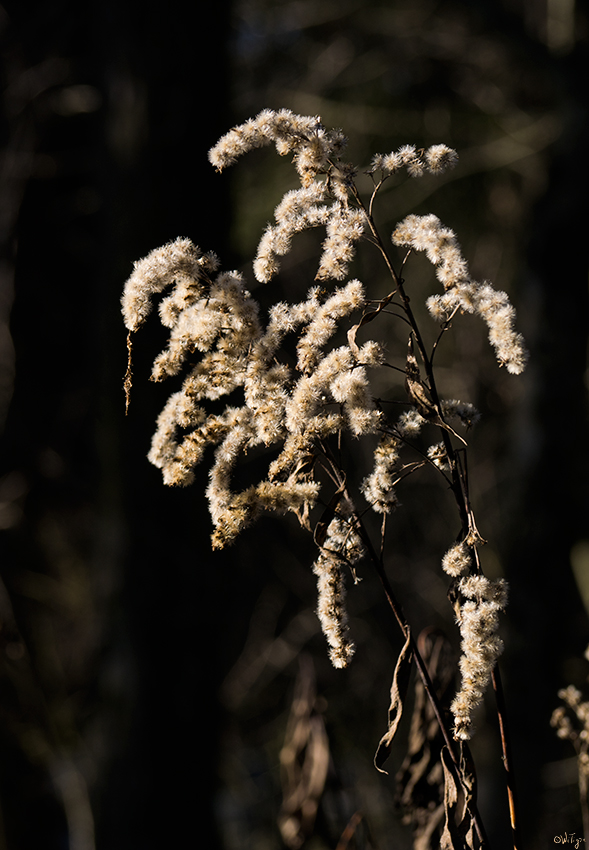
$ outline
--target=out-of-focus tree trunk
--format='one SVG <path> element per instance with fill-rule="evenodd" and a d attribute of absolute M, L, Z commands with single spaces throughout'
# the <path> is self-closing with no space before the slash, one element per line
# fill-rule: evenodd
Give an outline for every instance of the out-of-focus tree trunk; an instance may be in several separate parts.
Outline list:
<path fill-rule="evenodd" d="M 161 847 L 192 837 L 211 845 L 217 719 L 214 682 L 218 681 L 215 618 L 218 578 L 206 562 L 208 519 L 198 492 L 169 493 L 145 459 L 161 394 L 137 391 L 128 420 L 124 418 L 125 333 L 119 311 L 119 294 L 136 258 L 162 242 L 185 234 L 222 253 L 226 211 L 224 193 L 206 159 L 206 151 L 227 125 L 226 37 L 229 25 L 229 2 L 200 5 L 143 3 L 107 3 L 9 3 L 2 11 L 5 154 L 2 198 L 1 406 L 7 415 L 0 449 L 2 547 L 0 734 L 1 847 L 17 850 L 28 848 Z M 136 370 L 145 379 L 149 356 L 137 356 Z M 158 337 L 147 330 L 145 351 Z"/>
<path fill-rule="evenodd" d="M 511 693 L 514 742 L 526 822 L 540 834 L 561 834 L 581 824 L 575 783 L 567 785 L 559 771 L 559 759 L 574 755 L 556 737 L 548 721 L 558 703 L 557 690 L 571 683 L 582 689 L 587 685 L 587 666 L 582 656 L 589 641 L 588 600 L 589 562 L 585 553 L 589 536 L 589 488 L 587 351 L 589 342 L 589 294 L 587 286 L 586 199 L 588 189 L 586 155 L 589 133 L 581 81 L 586 70 L 586 43 L 580 42 L 574 51 L 559 60 L 551 58 L 553 73 L 562 90 L 563 132 L 553 150 L 546 188 L 530 219 L 525 282 L 521 288 L 525 329 L 531 352 L 525 399 L 514 440 L 512 480 L 516 489 L 506 498 L 509 533 L 506 551 L 511 589 L 512 647 L 508 654 L 508 689 Z"/>

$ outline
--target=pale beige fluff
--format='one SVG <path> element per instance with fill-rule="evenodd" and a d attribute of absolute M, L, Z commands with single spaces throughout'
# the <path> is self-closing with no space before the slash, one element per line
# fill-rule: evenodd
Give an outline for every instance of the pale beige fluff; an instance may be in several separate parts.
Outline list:
<path fill-rule="evenodd" d="M 330 659 L 336 668 L 347 667 L 354 653 L 355 647 L 349 635 L 348 616 L 345 603 L 346 593 L 344 574 L 346 570 L 353 573 L 354 566 L 359 563 L 364 554 L 364 547 L 352 523 L 345 518 L 346 509 L 344 504 L 344 516 L 334 518 L 329 524 L 325 541 L 321 547 L 319 555 L 313 566 L 313 570 L 318 580 L 318 597 L 317 612 L 323 632 L 328 642 Z"/>
<path fill-rule="evenodd" d="M 420 177 L 426 172 L 434 174 L 439 174 L 446 170 L 454 167 L 458 160 L 457 152 L 443 144 L 432 145 L 426 150 L 417 150 L 415 145 L 406 145 L 397 150 L 385 155 L 377 154 L 373 157 L 370 171 L 380 170 L 387 177 L 405 167 L 409 176 Z"/>
<path fill-rule="evenodd" d="M 337 204 L 331 208 L 329 217 L 327 221 L 327 237 L 323 244 L 323 250 L 315 280 L 344 279 L 348 272 L 349 264 L 353 259 L 355 251 L 355 244 L 362 236 L 366 223 L 366 216 L 362 211 L 356 210 L 344 205 Z"/>
<path fill-rule="evenodd" d="M 442 567 L 447 574 L 454 577 L 462 575 L 468 572 L 472 564 L 472 556 L 469 548 L 465 542 L 460 542 L 453 545 L 445 554 L 442 560 Z"/>
<path fill-rule="evenodd" d="M 301 266 L 298 286 L 308 293 L 291 304 L 289 292 L 266 311 L 261 310 L 239 271 L 218 272 L 219 260 L 181 237 L 136 262 L 121 300 L 131 356 L 132 338 L 159 299 L 159 319 L 169 333 L 164 350 L 155 358 L 151 378 L 158 381 L 170 378 L 178 382 L 159 416 L 148 457 L 169 485 L 188 486 L 194 479 L 195 467 L 208 456 L 211 464 L 207 490 L 216 548 L 228 544 L 264 511 L 294 513 L 305 528 L 314 531 L 320 552 L 313 568 L 318 580 L 318 613 L 335 667 L 345 667 L 353 653 L 345 604 L 345 573 L 352 574 L 363 552 L 358 515 L 346 496 L 348 483 L 338 461 L 345 438 L 369 437 L 376 444 L 369 473 L 362 480 L 359 489 L 373 511 L 384 516 L 397 506 L 396 485 L 402 478 L 428 463 L 449 475 L 448 442 L 425 445 L 417 438 L 438 424 L 457 436 L 440 416 L 468 429 L 479 417 L 473 406 L 454 399 L 436 401 L 434 417 L 414 392 L 401 415 L 384 415 L 401 399 L 393 395 L 375 399 L 371 384 L 372 370 L 387 365 L 384 346 L 369 338 L 373 319 L 402 310 L 398 282 L 373 221 L 372 204 L 382 182 L 401 169 L 412 177 L 439 173 L 456 164 L 457 153 L 441 143 L 422 150 L 411 144 L 374 158 L 370 168 L 373 196 L 365 206 L 356 183 L 356 167 L 339 159 L 346 141 L 340 130 L 326 130 L 319 117 L 267 109 L 226 133 L 209 152 L 210 163 L 220 172 L 250 150 L 270 145 L 293 161 L 297 187 L 285 192 L 260 240 L 252 268 L 257 282 L 266 284 L 279 272 L 281 259 L 296 246 L 298 234 L 311 228 L 324 228 L 317 266 Z M 433 215 L 409 215 L 393 231 L 393 244 L 427 254 L 443 290 L 426 301 L 431 315 L 443 324 L 460 311 L 477 315 L 485 321 L 498 358 L 513 373 L 521 372 L 527 359 L 521 336 L 514 331 L 514 311 L 506 294 L 472 280 L 456 236 Z M 469 738 L 471 719 L 502 646 L 497 634 L 498 614 L 505 604 L 505 585 L 472 575 L 473 555 L 471 536 L 445 553 L 442 566 L 457 588 L 457 612 L 462 638 L 462 686 L 453 704 L 456 737 Z M 383 254 L 396 289 L 384 298 L 378 282 L 369 297 L 360 281 L 347 277 L 360 244 L 369 242 Z M 250 486 L 238 489 L 236 467 L 249 451 L 260 457 L 267 447 L 267 470 Z M 402 464 L 399 455 L 408 449 L 418 453 L 419 461 Z M 130 359 L 124 386 L 128 395 L 132 378 Z"/>
<path fill-rule="evenodd" d="M 385 434 L 380 440 L 374 452 L 374 464 L 373 471 L 362 481 L 361 492 L 374 511 L 378 513 L 389 513 L 396 506 L 398 502 L 394 487 L 394 472 L 399 460 L 399 454 L 400 442 L 395 435 Z"/>
<path fill-rule="evenodd" d="M 291 249 L 293 235 L 307 229 L 326 224 L 329 220 L 331 209 L 322 203 L 325 199 L 326 187 L 324 183 L 314 182 L 309 185 L 287 192 L 275 211 L 276 225 L 268 225 L 259 243 L 253 268 L 256 279 L 261 283 L 268 283 L 279 270 L 278 257 L 286 255 Z"/>
<path fill-rule="evenodd" d="M 340 153 L 347 142 L 341 131 L 336 130 L 326 131 L 319 117 L 299 116 L 286 109 L 276 111 L 265 109 L 254 118 L 236 127 L 223 136 L 209 152 L 209 161 L 220 171 L 232 164 L 242 155 L 253 149 L 274 143 L 279 155 L 294 154 L 294 163 L 304 185 L 308 185 L 317 173 L 326 168 L 329 157 Z"/>
<path fill-rule="evenodd" d="M 459 597 L 457 619 L 461 635 L 461 656 L 459 664 L 461 673 L 461 686 L 450 707 L 454 717 L 454 734 L 457 739 L 469 740 L 473 731 L 472 719 L 474 711 L 481 702 L 491 677 L 496 662 L 503 650 L 503 642 L 497 633 L 499 624 L 499 613 L 504 610 L 507 603 L 507 583 L 502 579 L 493 581 L 482 575 L 473 575 L 460 578 L 457 586 Z"/>
<path fill-rule="evenodd" d="M 356 436 L 376 430 L 380 419 L 369 389 L 366 367 L 380 363 L 380 349 L 375 343 L 323 350 L 342 322 L 365 305 L 362 283 L 354 279 L 327 297 L 317 286 L 311 287 L 306 300 L 294 304 L 278 303 L 271 308 L 266 325 L 261 321 L 258 308 L 237 272 L 226 272 L 210 277 L 215 265 L 211 254 L 206 258 L 186 240 L 178 240 L 136 265 L 123 296 L 124 314 L 133 330 L 148 316 L 152 296 L 169 287 L 173 291 L 161 301 L 160 320 L 169 330 L 169 343 L 155 360 L 151 378 L 161 380 L 187 370 L 182 388 L 171 395 L 159 418 L 149 454 L 150 461 L 161 469 L 165 484 L 186 486 L 194 480 L 194 467 L 201 462 L 207 449 L 217 446 L 207 494 L 214 526 L 213 545 L 226 545 L 263 510 L 306 514 L 318 498 L 319 486 L 305 462 L 314 441 L 346 429 Z M 243 453 L 259 444 L 283 447 L 264 481 L 236 493 L 231 486 L 232 471 Z M 282 343 L 288 334 L 298 334 L 298 370 L 279 359 Z M 241 389 L 243 400 L 214 413 L 208 412 L 205 403 L 225 398 Z M 321 197 L 313 188 L 288 198 L 278 217 L 301 202 L 301 197 Z"/>
<path fill-rule="evenodd" d="M 333 335 L 337 329 L 340 320 L 363 307 L 365 301 L 363 287 L 359 280 L 352 280 L 344 287 L 336 289 L 335 293 L 322 304 L 318 305 L 314 316 L 301 335 L 297 344 L 297 353 L 298 357 L 297 366 L 301 372 L 308 373 L 316 366 L 321 354 L 321 350 Z"/>
<path fill-rule="evenodd" d="M 126 327 L 131 331 L 136 331 L 143 323 L 151 311 L 152 307 L 151 300 L 153 295 L 160 293 L 177 280 L 185 302 L 201 292 L 199 282 L 207 272 L 216 270 L 216 257 L 212 254 L 205 255 L 187 239 L 178 239 L 150 252 L 145 258 L 135 263 L 133 273 L 126 283 L 122 300 L 122 311 Z"/>
<path fill-rule="evenodd" d="M 444 294 L 431 296 L 427 301 L 428 310 L 437 321 L 446 321 L 458 310 L 476 314 L 486 322 L 489 330 L 489 339 L 495 350 L 498 361 L 514 374 L 521 374 L 527 361 L 527 354 L 522 336 L 514 330 L 515 312 L 505 292 L 495 290 L 489 282 L 479 283 L 471 280 L 466 262 L 461 255 L 461 250 L 453 231 L 443 226 L 435 215 L 419 216 L 410 214 L 397 226 L 392 235 L 394 245 L 409 247 L 417 251 L 423 251 L 436 269 L 436 275 L 446 290 Z"/>

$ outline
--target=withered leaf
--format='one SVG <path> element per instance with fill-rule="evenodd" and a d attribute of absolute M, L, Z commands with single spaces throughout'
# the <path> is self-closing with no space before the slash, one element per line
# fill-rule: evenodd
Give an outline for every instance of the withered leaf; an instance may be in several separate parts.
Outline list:
<path fill-rule="evenodd" d="M 432 423 L 446 430 L 466 445 L 466 441 L 442 419 L 436 406 L 430 399 L 426 384 L 422 381 L 418 363 L 414 353 L 413 336 L 409 335 L 409 339 L 405 370 L 405 388 L 411 402 L 422 417 Z"/>
<path fill-rule="evenodd" d="M 441 753 L 441 758 L 444 775 L 444 802 L 445 820 L 444 827 L 440 842 L 440 846 L 441 850 L 464 850 L 463 845 L 458 833 L 458 829 L 456 823 L 456 811 L 458 803 L 458 790 L 455 777 L 453 761 L 447 747 L 443 747 Z"/>
<path fill-rule="evenodd" d="M 434 405 L 428 396 L 426 387 L 421 378 L 419 367 L 415 356 L 412 335 L 409 336 L 405 372 L 406 374 L 405 385 L 408 395 L 420 415 L 429 420 L 438 420 L 439 416 Z"/>
<path fill-rule="evenodd" d="M 416 676 L 414 685 L 415 695 L 407 745 L 407 754 L 396 776 L 397 784 L 396 801 L 403 811 L 402 822 L 411 825 L 413 832 L 413 850 L 438 850 L 440 834 L 444 823 L 444 783 L 440 755 L 443 739 L 437 719 L 420 678 Z M 417 640 L 419 652 L 426 665 L 440 703 L 445 704 L 449 701 L 454 675 L 453 653 L 447 638 L 438 630 L 429 628 L 422 631 Z"/>
<path fill-rule="evenodd" d="M 278 825 L 284 844 L 292 850 L 298 850 L 312 833 L 316 815 L 327 777 L 329 761 L 329 743 L 323 718 L 315 709 L 315 680 L 312 662 L 308 656 L 302 655 L 283 747 L 280 752 L 280 759 L 283 800 L 278 819 Z"/>
<path fill-rule="evenodd" d="M 364 314 L 359 322 L 350 329 L 347 334 L 348 338 L 349 347 L 357 358 L 359 354 L 359 348 L 356 342 L 356 336 L 358 329 L 371 321 L 387 306 L 394 296 L 395 292 L 392 292 L 383 298 L 376 309 Z"/>
<path fill-rule="evenodd" d="M 381 773 L 388 773 L 381 767 L 389 756 L 392 743 L 401 719 L 410 678 L 412 660 L 411 639 L 410 631 L 407 629 L 407 637 L 396 664 L 391 689 L 391 701 L 388 713 L 388 729 L 379 743 L 374 759 L 375 766 Z"/>
<path fill-rule="evenodd" d="M 464 797 L 463 789 L 458 787 L 455 776 L 455 767 L 448 749 L 444 747 L 441 752 L 441 758 L 444 774 L 444 781 L 445 785 L 444 798 L 445 822 L 440 841 L 440 850 L 464 850 L 468 848 L 474 850 L 474 825 L 467 804 L 471 799 L 470 792 L 467 801 Z"/>

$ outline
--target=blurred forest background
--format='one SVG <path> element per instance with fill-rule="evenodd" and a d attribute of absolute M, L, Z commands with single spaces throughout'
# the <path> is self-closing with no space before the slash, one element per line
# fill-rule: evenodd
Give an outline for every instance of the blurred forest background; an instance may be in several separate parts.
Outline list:
<path fill-rule="evenodd" d="M 277 824 L 282 798 L 279 760 L 295 690 L 329 743 L 329 774 L 307 849 L 334 848 L 355 811 L 365 816 L 354 840 L 357 847 L 411 848 L 410 834 L 394 809 L 395 773 L 403 758 L 402 741 L 391 757 L 389 778 L 376 773 L 371 756 L 385 728 L 391 675 L 401 642 L 371 575 L 349 594 L 357 656 L 346 672 L 331 669 L 314 612 L 313 548 L 293 523 L 264 520 L 227 552 L 210 553 L 204 470 L 188 490 L 168 490 L 145 458 L 155 421 L 170 389 L 145 380 L 164 338 L 155 320 L 136 340 L 133 394 L 128 418 L 124 414 L 125 334 L 118 301 L 134 260 L 181 234 L 252 278 L 249 258 L 284 189 L 296 185 L 289 165 L 266 150 L 219 177 L 207 163 L 206 152 L 226 130 L 268 106 L 321 115 L 326 126 L 342 127 L 350 140 L 349 159 L 361 165 L 403 144 L 447 143 L 461 154 L 458 169 L 438 180 L 410 181 L 385 194 L 378 213 L 384 234 L 407 212 L 434 213 L 457 232 L 474 276 L 509 292 L 531 353 L 529 369 L 517 379 L 496 368 L 479 322 L 456 323 L 455 368 L 445 382 L 480 409 L 484 418 L 471 437 L 471 480 L 489 576 L 505 575 L 511 585 L 503 664 L 525 848 L 546 848 L 558 833 L 582 832 L 573 749 L 548 726 L 560 686 L 587 685 L 589 629 L 587 174 L 587 8 L 573 0 L 222 0 L 213 3 L 23 0 L 0 5 L 2 53 L 2 148 L 0 212 L 0 850 L 77 850 L 203 846 L 225 850 L 269 850 L 284 847 Z M 389 570 L 415 629 L 442 628 L 457 641 L 439 562 L 458 529 L 445 495 L 429 480 L 400 492 Z M 491 699 L 473 745 L 481 786 L 480 808 L 496 847 L 507 846 L 505 796 Z M 296 274 L 285 266 L 284 283 Z"/>

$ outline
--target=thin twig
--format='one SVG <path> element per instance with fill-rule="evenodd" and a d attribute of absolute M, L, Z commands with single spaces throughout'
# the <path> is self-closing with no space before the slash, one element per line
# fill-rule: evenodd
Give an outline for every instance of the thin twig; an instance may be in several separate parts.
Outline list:
<path fill-rule="evenodd" d="M 500 672 L 497 664 L 492 673 L 492 682 L 495 694 L 503 757 L 502 758 L 506 776 L 506 781 L 512 838 L 514 850 L 520 850 L 518 825 L 516 813 L 515 782 L 511 759 L 511 750 L 507 724 L 505 700 Z"/>
<path fill-rule="evenodd" d="M 445 427 L 433 369 L 433 360 L 439 342 L 447 327 L 446 322 L 428 355 L 426 348 L 410 304 L 410 300 L 404 288 L 404 280 L 395 270 L 373 221 L 372 204 L 367 216 L 372 236 L 384 259 L 401 299 L 406 318 L 411 326 L 424 367 L 432 400 L 444 425 L 439 427 L 452 473 L 451 488 L 453 492 L 462 524 L 464 537 L 470 536 L 474 542 L 483 541 L 477 529 L 469 498 L 466 459 L 461 464 L 459 450 L 465 454 L 464 449 L 456 450 Z M 505 703 L 499 672 L 497 668 L 492 675 L 493 686 L 495 690 L 505 770 L 510 819 L 514 850 L 519 850 L 515 800 L 515 788 L 510 758 Z M 416 664 L 442 731 L 443 736 L 454 763 L 458 777 L 463 785 L 460 767 L 449 739 L 448 733 L 439 712 L 435 695 L 427 683 L 428 673 L 419 655 L 414 648 L 414 656 Z M 377 570 L 388 600 L 403 632 L 407 637 L 407 628 L 403 617 L 399 612 L 380 558 L 369 545 L 372 560 Z M 479 839 L 483 844 L 483 827 L 477 812 L 473 819 Z M 478 573 L 482 572 L 476 547 L 473 545 Z M 407 252 L 401 267 L 401 272 L 409 255 Z M 356 201 L 362 203 L 356 191 Z"/>
<path fill-rule="evenodd" d="M 419 675 L 431 705 L 453 763 L 456 778 L 468 800 L 469 789 L 461 770 L 459 758 L 455 750 L 455 743 L 448 730 L 439 701 L 426 665 L 420 653 L 400 604 L 397 600 L 385 570 L 382 558 L 377 554 L 364 523 L 355 510 L 353 514 L 355 525 L 368 552 L 372 563 L 375 568 L 388 603 L 404 636 L 408 640 Z M 327 461 L 331 466 L 334 478 L 339 481 L 340 492 L 352 503 L 343 472 L 339 467 L 327 445 L 323 443 L 322 447 Z M 482 848 L 488 848 L 489 844 L 480 815 L 475 802 L 471 799 L 468 804 L 474 826 Z"/>
<path fill-rule="evenodd" d="M 451 756 L 456 778 L 463 789 L 467 798 L 470 790 L 462 774 L 460 762 L 455 750 L 455 744 L 447 728 L 439 701 L 426 665 L 411 634 L 409 626 L 393 591 L 381 561 L 374 549 L 364 526 L 360 519 L 356 518 L 363 541 L 367 547 L 372 563 L 376 570 L 389 605 L 406 639 L 409 638 L 411 649 L 417 670 L 433 710 L 447 748 Z M 482 849 L 490 846 L 476 803 L 471 799 L 468 804 L 474 826 Z"/>
<path fill-rule="evenodd" d="M 130 330 L 127 335 L 127 346 L 128 358 L 126 371 L 123 384 L 125 395 L 125 415 L 127 415 L 129 410 L 131 387 L 132 389 L 132 379 L 133 375 L 132 370 L 132 349 L 133 345 L 132 338 L 132 333 Z"/>
<path fill-rule="evenodd" d="M 336 850 L 347 850 L 350 840 L 354 836 L 356 829 L 362 820 L 363 819 L 363 815 L 361 811 L 356 811 L 351 817 L 338 842 Z"/>

